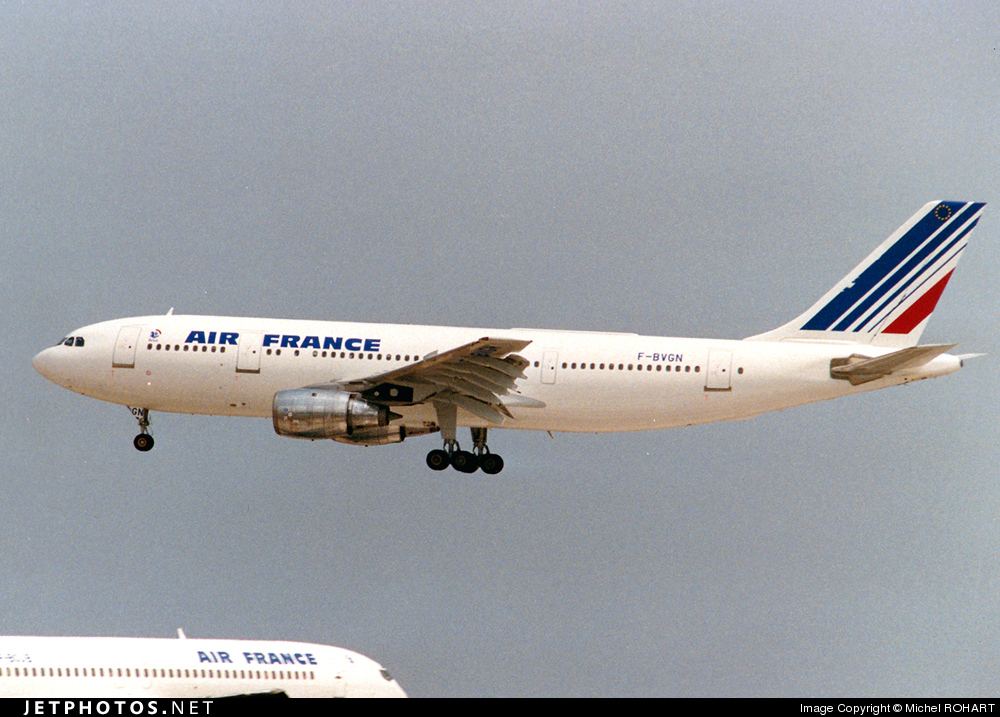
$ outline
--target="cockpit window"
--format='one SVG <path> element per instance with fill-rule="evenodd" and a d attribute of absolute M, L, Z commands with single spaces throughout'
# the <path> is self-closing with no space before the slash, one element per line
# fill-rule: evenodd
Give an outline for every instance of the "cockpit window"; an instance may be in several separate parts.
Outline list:
<path fill-rule="evenodd" d="M 75 346 L 80 347 L 84 346 L 84 338 L 82 337 L 76 337 L 75 340 Z"/>
<path fill-rule="evenodd" d="M 74 337 L 70 336 L 72 337 L 67 337 L 59 341 L 56 345 L 60 345 L 81 347 L 85 345 L 84 337 Z"/>
<path fill-rule="evenodd" d="M 72 346 L 73 344 L 74 338 L 72 337 L 67 337 L 61 341 L 56 345 L 62 344 L 60 345 Z"/>

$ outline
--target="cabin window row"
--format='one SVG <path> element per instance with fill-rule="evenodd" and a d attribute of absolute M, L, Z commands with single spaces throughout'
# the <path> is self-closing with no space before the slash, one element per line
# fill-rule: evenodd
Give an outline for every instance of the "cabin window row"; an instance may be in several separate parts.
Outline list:
<path fill-rule="evenodd" d="M 339 358 L 377 360 L 410 362 L 411 358 L 415 361 L 419 359 L 419 356 L 401 355 L 381 354 L 357 352 L 352 352 L 340 351 Z M 338 358 L 338 352 L 336 351 L 326 351 L 312 350 L 312 356 L 319 358 Z M 264 355 L 269 355 L 282 356 L 282 349 L 275 349 L 267 348 Z M 292 355 L 297 357 L 301 355 L 300 350 L 295 348 Z"/>
<path fill-rule="evenodd" d="M 159 351 L 164 350 L 168 351 L 172 350 L 176 352 L 182 351 L 187 352 L 190 350 L 194 352 L 198 352 L 199 346 L 194 346 L 187 344 L 183 345 L 183 349 L 180 345 L 160 344 L 155 344 L 155 350 Z M 207 352 L 210 350 L 213 354 L 218 350 L 219 353 L 225 353 L 226 346 L 213 346 L 200 345 L 201 352 Z M 147 350 L 154 350 L 154 344 L 150 343 L 147 346 Z"/>
<path fill-rule="evenodd" d="M 591 363 L 563 362 L 560 368 L 573 370 L 580 369 L 598 370 L 641 371 L 654 371 L 654 364 L 637 364 Z M 655 371 L 660 372 L 691 372 L 700 373 L 701 365 L 687 365 L 683 366 L 668 364 L 655 364 Z M 535 360 L 534 367 L 540 367 L 540 362 Z"/>
<path fill-rule="evenodd" d="M 289 680 L 315 680 L 315 671 L 253 670 L 237 670 L 137 668 L 67 668 L 6 667 L 6 677 L 89 677 L 182 678 L 228 679 Z"/>

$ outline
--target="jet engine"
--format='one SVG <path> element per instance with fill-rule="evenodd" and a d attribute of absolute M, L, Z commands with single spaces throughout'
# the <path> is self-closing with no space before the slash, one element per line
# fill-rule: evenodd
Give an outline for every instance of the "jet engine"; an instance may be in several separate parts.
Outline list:
<path fill-rule="evenodd" d="M 306 439 L 332 439 L 350 443 L 385 443 L 402 441 L 404 432 L 388 429 L 389 421 L 400 416 L 389 411 L 387 407 L 369 403 L 355 394 L 333 390 L 311 389 L 294 389 L 279 392 L 274 395 L 272 407 L 273 423 L 276 432 L 280 435 Z"/>

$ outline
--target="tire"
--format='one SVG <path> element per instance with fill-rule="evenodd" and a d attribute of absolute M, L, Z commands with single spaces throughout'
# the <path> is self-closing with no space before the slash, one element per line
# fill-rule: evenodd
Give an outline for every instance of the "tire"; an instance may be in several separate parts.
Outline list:
<path fill-rule="evenodd" d="M 427 464 L 432 470 L 439 471 L 446 469 L 451 462 L 447 453 L 442 450 L 438 449 L 428 452 L 426 460 Z"/>
<path fill-rule="evenodd" d="M 504 464 L 502 457 L 496 454 L 487 453 L 479 457 L 480 467 L 483 472 L 490 475 L 494 475 L 499 473 L 503 470 Z"/>
<path fill-rule="evenodd" d="M 475 455 L 466 451 L 457 451 L 452 454 L 451 459 L 452 465 L 455 469 L 461 472 L 470 474 L 475 472 L 479 467 L 479 461 Z"/>

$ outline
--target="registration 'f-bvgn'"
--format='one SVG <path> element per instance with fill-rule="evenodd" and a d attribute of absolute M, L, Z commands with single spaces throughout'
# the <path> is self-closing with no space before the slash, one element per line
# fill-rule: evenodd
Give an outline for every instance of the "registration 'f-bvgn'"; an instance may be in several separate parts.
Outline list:
<path fill-rule="evenodd" d="M 963 366 L 963 356 L 948 354 L 953 344 L 919 345 L 918 341 L 983 211 L 984 203 L 937 201 L 926 204 L 801 316 L 777 329 L 738 341 L 527 329 L 488 329 L 166 314 L 120 319 L 82 327 L 34 357 L 33 367 L 53 382 L 78 393 L 131 407 L 140 427 L 133 445 L 144 452 L 154 445 L 149 431 L 150 411 L 270 417 L 277 434 L 305 439 L 328 439 L 356 445 L 382 445 L 440 431 L 444 447 L 430 451 L 426 460 L 430 468 L 499 473 L 504 461 L 486 445 L 490 427 L 567 432 L 641 431 L 748 418 L 762 413 L 949 374 Z M 471 427 L 472 451 L 459 448 L 457 428 Z"/>

